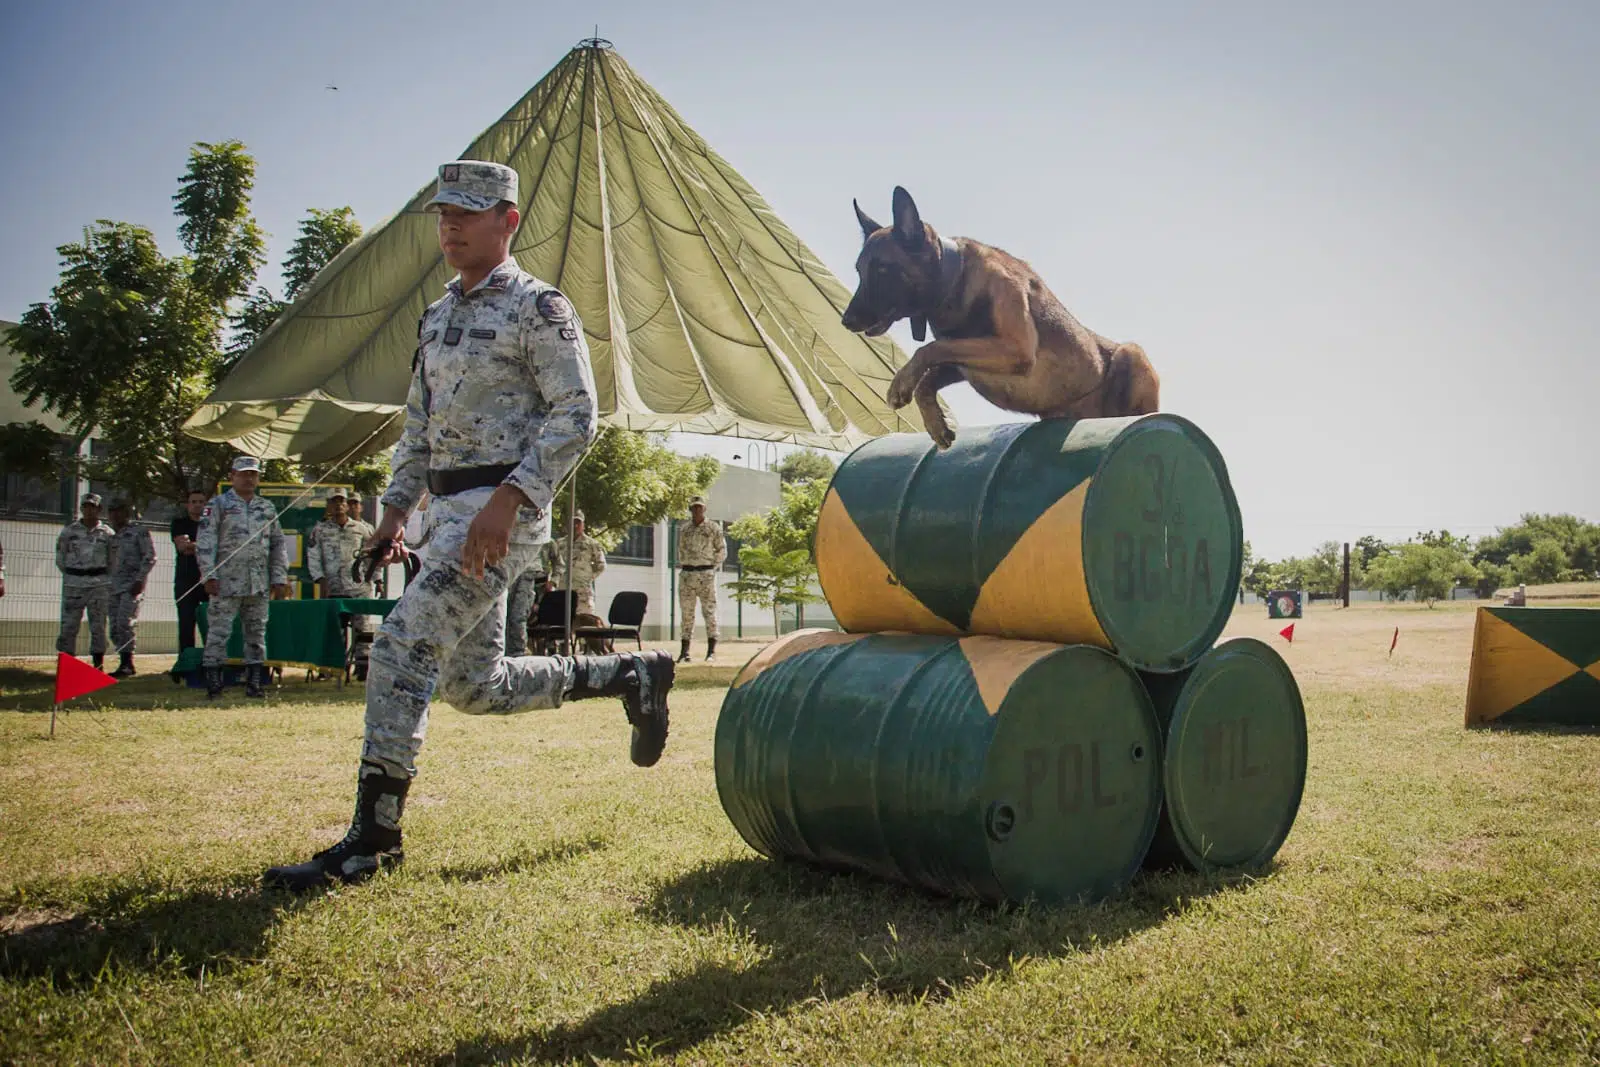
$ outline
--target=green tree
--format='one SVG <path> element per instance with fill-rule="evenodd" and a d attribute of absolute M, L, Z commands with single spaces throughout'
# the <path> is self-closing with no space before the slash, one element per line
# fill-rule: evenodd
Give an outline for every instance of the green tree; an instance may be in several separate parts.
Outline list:
<path fill-rule="evenodd" d="M 1487 599 L 1494 596 L 1497 591 L 1514 583 L 1515 575 L 1510 566 L 1494 563 L 1486 560 L 1475 565 L 1480 573 L 1475 585 L 1475 591 L 1478 597 Z"/>
<path fill-rule="evenodd" d="M 281 299 L 264 286 L 257 286 L 231 320 L 234 330 L 228 352 L 236 359 L 256 343 L 299 296 L 319 272 L 362 233 L 362 227 L 349 206 L 328 210 L 311 208 L 299 225 L 299 234 L 281 265 L 285 293 Z"/>
<path fill-rule="evenodd" d="M 1369 581 L 1396 598 L 1408 591 L 1431 607 L 1438 600 L 1447 597 L 1454 586 L 1463 582 L 1476 582 L 1481 575 L 1459 544 L 1410 541 L 1375 559 L 1368 572 Z"/>
<path fill-rule="evenodd" d="M 791 453 L 782 459 L 774 468 L 784 484 L 788 484 L 817 479 L 825 481 L 830 480 L 836 467 L 835 461 L 822 452 L 810 448 Z"/>
<path fill-rule="evenodd" d="M 1333 541 L 1325 541 L 1316 550 L 1304 563 L 1303 575 L 1304 587 L 1308 592 L 1322 594 L 1333 594 L 1339 591 L 1342 580 L 1342 545 Z"/>
<path fill-rule="evenodd" d="M 189 273 L 194 289 L 220 311 L 234 299 L 247 293 L 259 267 L 265 262 L 264 235 L 249 211 L 256 164 L 240 141 L 230 140 L 216 144 L 198 143 L 191 148 L 189 164 L 173 199 L 182 222 L 178 234 L 193 260 Z"/>
<path fill-rule="evenodd" d="M 1545 549 L 1545 562 L 1535 565 L 1538 572 L 1567 575 L 1573 580 L 1590 580 L 1600 577 L 1600 525 L 1569 514 L 1524 514 L 1516 525 L 1501 528 L 1495 535 L 1478 540 L 1473 561 L 1510 565 L 1514 557 L 1531 557 L 1523 562 L 1525 566 L 1532 564 L 1536 543 L 1545 540 L 1553 541 L 1561 551 L 1564 562 L 1560 569 L 1553 568 L 1549 562 L 1549 551 Z"/>
<path fill-rule="evenodd" d="M 737 580 L 726 585 L 736 600 L 772 610 L 775 636 L 781 631 L 780 606 L 821 602 L 824 598 L 814 593 L 811 588 L 816 575 L 816 563 L 804 548 L 776 554 L 768 547 L 745 542 L 740 551 L 740 574 Z"/>
<path fill-rule="evenodd" d="M 1381 539 L 1373 535 L 1364 535 L 1355 542 L 1352 548 L 1352 566 L 1354 570 L 1357 555 L 1360 560 L 1360 568 L 1364 572 L 1373 559 L 1386 553 L 1388 547 Z"/>
<path fill-rule="evenodd" d="M 58 248 L 64 269 L 48 301 L 31 306 L 9 338 L 20 359 L 10 384 L 29 406 L 37 404 L 61 417 L 79 442 L 95 432 L 108 446 L 106 459 L 89 462 L 89 474 L 143 500 L 156 495 L 179 496 L 195 478 L 216 478 L 227 468 L 229 446 L 202 442 L 180 433 L 181 425 L 209 392 L 221 314 L 209 295 L 193 286 L 188 258 L 168 259 L 161 254 L 149 229 L 103 219 L 85 231 L 83 241 Z"/>
<path fill-rule="evenodd" d="M 1517 581 L 1531 585 L 1551 583 L 1561 580 L 1568 570 L 1569 554 L 1554 537 L 1543 536 L 1533 541 L 1528 551 L 1511 557 L 1508 564 Z"/>
<path fill-rule="evenodd" d="M 720 464 L 711 457 L 684 458 L 664 446 L 664 435 L 642 433 L 604 426 L 576 472 L 578 508 L 584 512 L 586 532 L 609 550 L 617 544 L 632 525 L 652 525 L 668 517 L 686 515 L 690 499 L 705 493 L 720 472 Z M 568 492 L 564 487 L 557 495 L 554 508 L 555 536 L 564 538 L 567 527 Z"/>

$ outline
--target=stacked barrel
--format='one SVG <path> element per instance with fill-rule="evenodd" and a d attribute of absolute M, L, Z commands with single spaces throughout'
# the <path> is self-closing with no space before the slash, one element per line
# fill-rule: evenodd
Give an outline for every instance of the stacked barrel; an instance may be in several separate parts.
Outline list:
<path fill-rule="evenodd" d="M 1216 643 L 1235 602 L 1243 557 L 1240 516 L 1221 455 L 1196 425 L 1172 414 L 1126 418 L 1040 421 L 964 432 L 943 452 L 922 434 L 879 437 L 853 452 L 837 469 L 819 517 L 815 550 L 823 592 L 843 631 L 800 631 L 770 645 L 743 667 L 724 701 L 716 730 L 715 765 L 720 803 L 745 840 L 763 854 L 859 870 L 945 893 L 998 901 L 1095 899 L 1116 891 L 1142 866 L 1183 865 L 1204 871 L 1265 865 L 1284 842 L 1298 810 L 1307 765 L 1304 711 L 1293 675 L 1272 648 L 1249 638 Z"/>

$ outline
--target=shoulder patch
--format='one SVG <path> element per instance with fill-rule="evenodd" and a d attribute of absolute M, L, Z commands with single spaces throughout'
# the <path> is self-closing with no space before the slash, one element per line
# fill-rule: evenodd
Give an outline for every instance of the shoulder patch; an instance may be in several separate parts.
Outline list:
<path fill-rule="evenodd" d="M 574 316 L 574 312 L 570 303 L 562 293 L 554 289 L 549 289 L 540 293 L 536 299 L 536 306 L 539 313 L 547 322 L 558 326 L 570 323 Z"/>
<path fill-rule="evenodd" d="M 210 517 L 212 513 L 212 505 L 208 503 L 204 508 L 201 517 L 202 519 Z"/>

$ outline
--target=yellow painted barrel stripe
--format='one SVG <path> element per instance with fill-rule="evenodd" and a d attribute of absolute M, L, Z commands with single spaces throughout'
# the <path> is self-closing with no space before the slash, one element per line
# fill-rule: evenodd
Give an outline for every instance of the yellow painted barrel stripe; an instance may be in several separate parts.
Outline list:
<path fill-rule="evenodd" d="M 1468 724 L 1491 721 L 1579 671 L 1576 665 L 1507 622 L 1480 608 L 1477 615 L 1469 680 L 1466 720 Z"/>
<path fill-rule="evenodd" d="M 1095 614 L 1089 594 L 1083 560 L 1083 509 L 1090 483 L 1087 479 L 1049 507 L 1022 535 L 983 584 L 971 617 L 971 631 L 1000 636 L 1027 636 L 1065 644 L 1086 644 L 1110 650 L 1111 644 Z"/>
<path fill-rule="evenodd" d="M 1007 639 L 989 636 L 971 636 L 960 639 L 959 645 L 973 676 L 986 709 L 991 716 L 998 714 L 1001 705 L 1018 677 L 1041 658 L 1059 650 L 1063 646 L 1053 643 Z"/>
<path fill-rule="evenodd" d="M 766 646 L 747 662 L 731 684 L 731 688 L 738 688 L 756 678 L 759 674 L 787 658 L 821 647 L 848 643 L 865 638 L 871 634 L 849 634 L 823 628 L 807 628 L 794 631 Z"/>
<path fill-rule="evenodd" d="M 960 634 L 960 629 L 934 613 L 893 578 L 888 567 L 861 532 L 836 492 L 830 487 L 819 514 L 815 549 L 820 579 L 830 610 L 843 628 L 855 632 L 907 631 L 917 633 L 952 636 Z"/>

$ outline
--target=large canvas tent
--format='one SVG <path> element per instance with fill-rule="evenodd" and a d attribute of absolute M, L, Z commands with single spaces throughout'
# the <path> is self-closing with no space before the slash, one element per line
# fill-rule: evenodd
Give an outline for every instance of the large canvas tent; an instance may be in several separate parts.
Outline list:
<path fill-rule="evenodd" d="M 577 308 L 588 336 L 603 421 L 622 428 L 719 434 L 840 449 L 889 432 L 922 430 L 914 409 L 892 412 L 881 398 L 905 354 L 888 338 L 868 339 L 849 332 L 838 321 L 850 293 L 778 218 L 764 199 L 602 40 L 576 46 L 505 115 L 466 147 L 460 157 L 502 161 L 518 170 L 523 219 L 512 250 L 523 269 L 559 286 Z M 400 213 L 365 234 L 327 266 L 272 328 L 253 346 L 188 421 L 186 431 L 205 440 L 227 440 L 254 454 L 325 462 L 380 450 L 399 438 L 419 316 L 453 274 L 437 248 L 434 218 L 423 210 L 435 187 L 431 177 Z"/>

